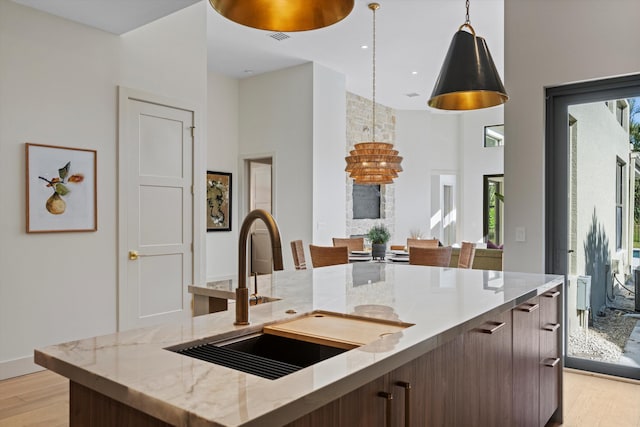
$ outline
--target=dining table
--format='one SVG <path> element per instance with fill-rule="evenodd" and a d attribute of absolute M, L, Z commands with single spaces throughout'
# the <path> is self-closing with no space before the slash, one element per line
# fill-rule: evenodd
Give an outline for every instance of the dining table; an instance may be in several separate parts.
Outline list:
<path fill-rule="evenodd" d="M 409 263 L 409 255 L 408 251 L 400 250 L 393 250 L 387 251 L 384 259 L 374 259 L 371 254 L 371 251 L 364 250 L 362 251 L 349 251 L 349 263 L 364 262 L 384 262 L 405 263 Z"/>

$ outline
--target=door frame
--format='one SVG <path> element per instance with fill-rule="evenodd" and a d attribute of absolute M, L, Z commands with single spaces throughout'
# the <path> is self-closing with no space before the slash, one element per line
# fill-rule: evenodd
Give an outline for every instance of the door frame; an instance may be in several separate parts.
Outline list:
<path fill-rule="evenodd" d="M 244 219 L 249 212 L 249 208 L 250 204 L 248 186 L 250 182 L 250 170 L 248 166 L 249 161 L 271 158 L 271 178 L 272 182 L 271 189 L 272 204 L 271 209 L 271 213 L 274 218 L 277 216 L 277 188 L 276 184 L 277 180 L 277 157 L 275 152 L 263 152 L 261 153 L 246 154 L 239 156 L 239 161 L 238 168 L 239 172 L 238 193 L 238 204 L 239 226 L 240 227 Z"/>
<path fill-rule="evenodd" d="M 128 205 L 127 198 L 128 178 L 125 173 L 128 169 L 128 159 L 125 148 L 120 145 L 126 142 L 126 123 L 128 115 L 128 100 L 134 100 L 188 111 L 193 114 L 192 178 L 192 240 L 193 244 L 192 259 L 192 276 L 194 284 L 202 283 L 203 279 L 206 275 L 205 269 L 206 265 L 206 223 L 205 219 L 206 207 L 206 194 L 205 187 L 206 167 L 205 163 L 206 149 L 200 141 L 204 141 L 199 109 L 190 102 L 165 97 L 151 93 L 122 86 L 118 86 L 118 129 L 117 152 L 117 204 L 117 254 L 116 258 L 117 278 L 116 294 L 117 298 L 116 313 L 116 330 L 120 331 L 122 326 L 121 309 L 124 305 L 125 292 L 120 292 L 127 283 L 126 267 L 128 260 L 127 233 L 127 213 Z"/>
<path fill-rule="evenodd" d="M 631 93 L 640 94 L 640 74 L 608 78 L 545 88 L 546 101 L 545 156 L 545 272 L 549 274 L 560 274 L 565 276 L 565 284 L 568 280 L 569 269 L 567 253 L 569 249 L 568 232 L 569 222 L 568 218 L 569 164 L 569 154 L 568 109 L 569 105 L 632 97 Z M 635 379 L 640 379 L 640 372 L 637 368 L 567 356 L 568 334 L 564 329 L 564 366 L 599 373 Z M 564 324 L 568 326 L 567 299 L 565 297 Z"/>

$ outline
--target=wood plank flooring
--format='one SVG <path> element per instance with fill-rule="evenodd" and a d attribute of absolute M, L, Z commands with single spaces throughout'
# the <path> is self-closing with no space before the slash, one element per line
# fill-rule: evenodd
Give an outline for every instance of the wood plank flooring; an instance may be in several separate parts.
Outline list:
<path fill-rule="evenodd" d="M 565 417 L 564 427 L 640 427 L 640 381 L 619 381 L 599 376 L 587 375 L 567 370 L 564 375 Z M 37 373 L 0 381 L 0 427 L 68 427 L 69 396 L 67 379 L 49 371 L 43 371 Z"/>
<path fill-rule="evenodd" d="M 0 381 L 0 427 L 41 427 L 68 427 L 69 395 L 68 379 L 49 371 L 40 372 Z"/>

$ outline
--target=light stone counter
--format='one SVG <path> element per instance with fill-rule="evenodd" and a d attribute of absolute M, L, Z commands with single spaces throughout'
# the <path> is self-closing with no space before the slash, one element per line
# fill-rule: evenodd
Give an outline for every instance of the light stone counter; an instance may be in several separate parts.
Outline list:
<path fill-rule="evenodd" d="M 270 277 L 269 295 L 282 299 L 250 308 L 250 326 L 233 326 L 234 312 L 229 311 L 196 317 L 182 323 L 157 326 L 65 343 L 36 350 L 34 359 L 37 363 L 78 383 L 173 425 L 192 426 L 280 425 L 293 420 L 382 375 L 427 352 L 456 335 L 481 323 L 488 315 L 507 310 L 564 282 L 562 276 L 424 267 L 383 263 L 362 263 L 297 271 L 277 272 Z M 262 325 L 302 315 L 317 310 L 384 318 L 415 324 L 401 332 L 381 338 L 376 342 L 341 354 L 276 380 L 269 380 L 174 353 L 164 348 L 190 342 L 241 335 L 261 330 Z M 291 308 L 298 314 L 286 314 Z"/>
<path fill-rule="evenodd" d="M 203 285 L 189 285 L 188 290 L 193 296 L 193 315 L 195 316 L 228 310 L 228 300 L 235 300 L 236 296 L 235 290 L 237 286 L 237 279 L 234 277 L 226 277 L 211 281 Z M 246 283 L 249 288 L 249 292 L 252 296 L 256 294 L 263 297 L 270 297 L 272 293 L 271 286 L 272 282 L 271 275 L 260 275 L 258 276 L 248 277 Z"/>

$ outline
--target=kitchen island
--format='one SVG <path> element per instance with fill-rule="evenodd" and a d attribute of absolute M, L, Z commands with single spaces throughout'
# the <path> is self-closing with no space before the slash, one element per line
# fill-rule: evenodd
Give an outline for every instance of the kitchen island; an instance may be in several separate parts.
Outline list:
<path fill-rule="evenodd" d="M 229 311 L 196 317 L 184 322 L 128 331 L 36 349 L 35 362 L 70 379 L 70 425 L 137 425 L 219 426 L 322 425 L 481 425 L 484 418 L 494 425 L 543 425 L 550 419 L 561 422 L 562 406 L 560 303 L 564 284 L 562 276 L 370 263 L 273 273 L 269 289 L 272 296 L 281 299 L 251 307 L 249 326 L 234 326 L 234 313 Z M 413 324 L 402 330 L 275 380 L 271 380 L 185 356 L 166 349 L 260 332 L 263 327 L 318 310 Z M 498 337 L 499 341 L 486 343 L 483 337 Z M 393 377 L 406 374 L 412 381 Z"/>

